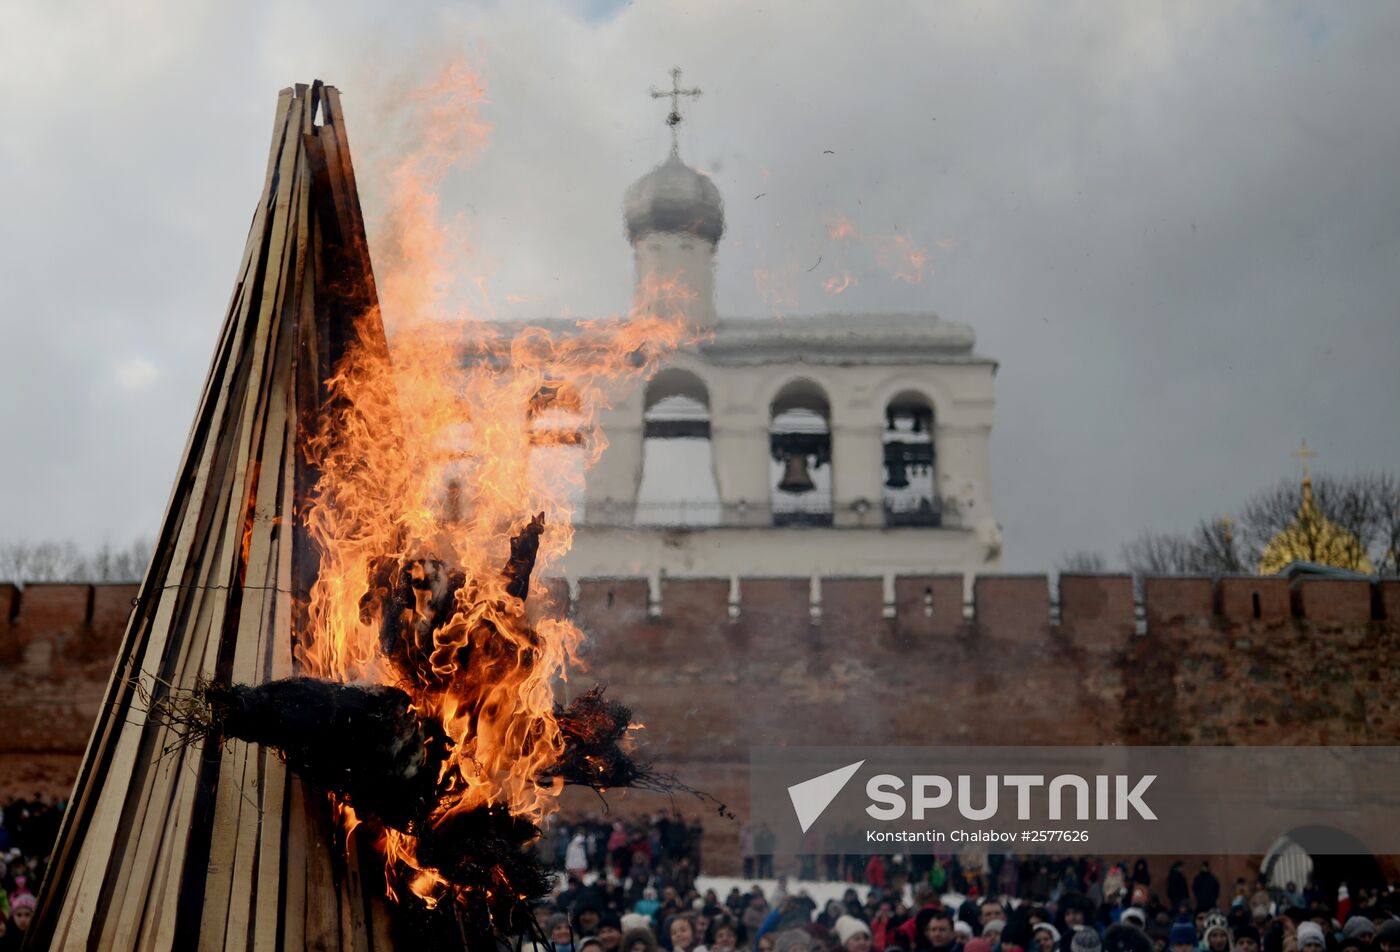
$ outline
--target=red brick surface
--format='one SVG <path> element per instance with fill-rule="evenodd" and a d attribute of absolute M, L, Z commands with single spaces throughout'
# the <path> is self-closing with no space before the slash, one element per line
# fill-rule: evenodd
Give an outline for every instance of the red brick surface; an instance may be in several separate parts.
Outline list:
<path fill-rule="evenodd" d="M 1031 642 L 1043 641 L 1048 634 L 1050 626 L 1050 603 L 1048 578 L 1038 575 L 1021 576 L 979 576 L 974 583 L 974 607 L 976 628 L 980 637 L 992 639 Z"/>
<path fill-rule="evenodd" d="M 935 576 L 897 576 L 895 582 L 896 631 L 907 639 L 914 641 L 923 641 L 934 638 L 948 639 L 964 628 L 964 590 L 962 577 L 957 575 L 939 575 Z"/>
<path fill-rule="evenodd" d="M 1126 575 L 1063 575 L 1059 577 L 1060 624 L 1069 639 L 1075 644 L 1085 648 L 1108 649 L 1125 648 L 1135 633 L 1135 605 L 1132 578 Z"/>
<path fill-rule="evenodd" d="M 1148 632 L 1170 629 L 1193 630 L 1210 624 L 1214 613 L 1213 585 L 1211 579 L 1200 577 L 1152 577 L 1144 580 L 1144 605 Z"/>
<path fill-rule="evenodd" d="M 1218 603 L 1221 617 L 1229 622 L 1247 625 L 1265 625 L 1290 620 L 1292 615 L 1289 580 L 1282 577 L 1228 576 L 1220 579 L 1216 587 Z M 1259 615 L 1255 616 L 1256 598 Z"/>
<path fill-rule="evenodd" d="M 1310 623 L 1323 626 L 1364 624 L 1371 619 L 1371 583 L 1364 580 L 1334 579 L 1305 579 L 1296 580 L 1293 589 L 1297 598 L 1301 616 Z"/>
<path fill-rule="evenodd" d="M 823 579 L 820 618 L 811 619 L 809 579 L 743 579 L 740 617 L 730 619 L 728 579 L 662 580 L 659 616 L 650 613 L 645 579 L 581 580 L 571 611 L 587 636 L 582 654 L 588 670 L 571 670 L 566 696 L 599 684 L 635 710 L 645 754 L 695 787 L 711 791 L 746 816 L 746 760 L 752 744 L 1394 744 L 1400 741 L 1400 674 L 1390 660 L 1400 653 L 1400 581 L 1381 582 L 1377 601 L 1387 619 L 1373 622 L 1370 584 L 1308 580 L 1296 590 L 1306 617 L 1296 621 L 1285 591 L 1272 579 L 1194 579 L 1146 579 L 1147 637 L 1132 637 L 1132 582 L 1122 576 L 1066 576 L 1060 579 L 1061 624 L 1053 629 L 1045 577 L 986 577 L 977 581 L 977 617 L 971 627 L 962 620 L 963 579 L 949 575 L 896 579 L 894 618 L 883 618 L 883 589 L 879 579 Z M 71 784 L 98 710 L 135 591 L 135 586 L 35 585 L 21 592 L 16 612 L 11 589 L 1 585 L 0 654 L 0 795 L 65 792 Z M 734 868 L 739 825 L 708 813 L 706 855 L 714 871 Z M 534 610 L 571 604 L 561 583 L 537 585 Z M 666 807 L 664 802 L 630 794 L 612 804 L 622 814 Z M 703 803 L 677 801 L 686 813 L 706 813 Z M 1252 593 L 1260 593 L 1261 618 L 1254 620 Z M 587 793 L 579 809 L 596 810 L 596 798 Z"/>

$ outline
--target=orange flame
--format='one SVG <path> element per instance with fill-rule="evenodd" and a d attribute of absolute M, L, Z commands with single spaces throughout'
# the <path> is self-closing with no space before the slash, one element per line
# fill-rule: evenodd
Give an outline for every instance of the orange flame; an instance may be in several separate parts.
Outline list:
<path fill-rule="evenodd" d="M 931 254 L 908 236 L 898 234 L 878 235 L 864 235 L 849 218 L 837 213 L 828 220 L 828 235 L 831 240 L 848 243 L 867 250 L 873 256 L 877 267 L 891 274 L 892 279 L 909 283 L 920 283 L 931 264 Z M 828 293 L 840 294 L 851 282 L 832 277 L 823 284 Z M 938 247 L 948 249 L 954 244 L 949 238 L 936 241 Z"/>
<path fill-rule="evenodd" d="M 305 519 L 322 556 L 297 657 L 304 671 L 327 679 L 397 685 L 410 695 L 415 713 L 440 720 L 453 744 L 438 787 L 450 792 L 429 822 L 478 807 L 504 804 L 513 814 L 538 820 L 553 809 L 561 785 L 536 780 L 562 753 L 562 737 L 553 716 L 554 686 L 582 636 L 576 627 L 511 594 L 504 571 L 513 538 L 536 512 L 545 514 L 534 577 L 558 562 L 571 545 L 573 506 L 585 466 L 605 449 L 597 413 L 689 337 L 678 303 L 685 290 L 663 282 L 641 295 L 628 318 L 579 323 L 578 333 L 555 337 L 537 328 L 513 333 L 469 317 L 448 324 L 444 311 L 462 267 L 458 238 L 441 220 L 437 190 L 446 173 L 482 147 L 490 127 L 480 116 L 485 86 L 465 65 L 455 63 L 408 98 L 413 146 L 387 173 L 387 204 L 374 236 L 378 294 L 392 347 L 378 338 L 379 309 L 360 315 L 357 336 L 328 382 L 328 409 L 306 451 L 320 473 Z M 417 665 L 386 655 L 381 635 L 387 583 L 412 576 L 417 601 L 397 620 L 422 648 Z M 401 863 L 414 871 L 407 886 L 416 895 L 434 904 L 451 888 L 439 873 L 417 863 L 414 836 L 388 829 L 380 844 L 391 872 Z M 430 601 L 432 586 L 451 590 L 449 617 L 435 617 Z"/>
<path fill-rule="evenodd" d="M 849 273 L 843 272 L 838 276 L 834 275 L 827 278 L 823 284 L 824 290 L 828 293 L 834 295 L 838 295 L 844 292 L 855 281 Z"/>

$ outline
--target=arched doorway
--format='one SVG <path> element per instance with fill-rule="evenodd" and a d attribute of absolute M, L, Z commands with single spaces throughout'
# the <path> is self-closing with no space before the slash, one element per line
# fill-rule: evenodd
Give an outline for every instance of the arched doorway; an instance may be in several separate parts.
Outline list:
<path fill-rule="evenodd" d="M 1260 869 L 1270 888 L 1287 889 L 1291 882 L 1300 892 L 1310 878 L 1326 895 L 1335 897 L 1338 888 L 1344 881 L 1350 890 L 1383 886 L 1386 880 L 1376 858 L 1364 843 L 1349 833 L 1323 824 L 1294 828 L 1278 838 L 1265 856 Z"/>

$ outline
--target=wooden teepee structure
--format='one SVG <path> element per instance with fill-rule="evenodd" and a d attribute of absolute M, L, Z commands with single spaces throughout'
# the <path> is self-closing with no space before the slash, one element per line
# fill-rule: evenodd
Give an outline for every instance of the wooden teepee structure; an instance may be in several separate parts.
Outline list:
<path fill-rule="evenodd" d="M 272 752 L 245 743 L 184 745 L 174 729 L 147 715 L 148 691 L 193 690 L 201 678 L 252 684 L 293 675 L 293 640 L 317 563 L 314 548 L 300 535 L 298 508 L 314 478 L 297 447 L 318 416 L 327 377 L 360 315 L 378 306 L 338 92 L 319 83 L 281 91 L 263 192 L 160 534 L 85 756 L 28 940 L 30 949 L 383 949 L 391 946 L 380 862 L 332 823 L 326 797 L 304 789 Z"/>

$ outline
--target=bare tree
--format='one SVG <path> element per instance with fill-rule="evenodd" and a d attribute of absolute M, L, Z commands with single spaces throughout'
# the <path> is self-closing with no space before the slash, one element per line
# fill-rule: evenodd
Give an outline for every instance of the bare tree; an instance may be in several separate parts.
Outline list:
<path fill-rule="evenodd" d="M 1106 571 L 1106 561 L 1100 553 L 1084 550 L 1066 552 L 1058 561 L 1056 569 L 1059 574 L 1091 573 L 1101 573 Z"/>
<path fill-rule="evenodd" d="M 116 548 L 107 542 L 90 552 L 84 552 L 71 542 L 32 542 L 21 540 L 0 543 L 0 579 L 19 583 L 57 581 L 86 582 L 139 581 L 143 576 L 153 548 L 149 540 L 139 539 L 122 548 Z"/>
<path fill-rule="evenodd" d="M 1301 484 L 1286 480 L 1247 499 L 1239 508 L 1237 519 L 1221 516 L 1202 521 L 1190 533 L 1145 533 L 1123 547 L 1122 558 L 1135 574 L 1227 574 L 1254 571 L 1271 539 L 1296 521 L 1304 497 Z M 1356 555 L 1364 554 L 1379 575 L 1397 575 L 1397 555 L 1400 551 L 1400 479 L 1383 472 L 1342 477 L 1323 476 L 1312 480 L 1313 498 L 1320 515 L 1356 538 Z M 1303 538 L 1301 557 L 1321 558 L 1321 549 L 1308 551 L 1309 542 L 1322 541 Z"/>

